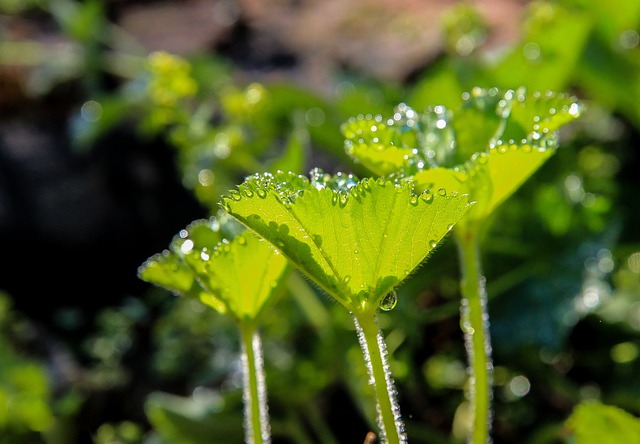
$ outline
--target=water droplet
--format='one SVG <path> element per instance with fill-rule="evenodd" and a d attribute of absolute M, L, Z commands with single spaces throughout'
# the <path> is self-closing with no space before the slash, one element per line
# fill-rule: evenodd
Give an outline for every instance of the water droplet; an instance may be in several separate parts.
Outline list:
<path fill-rule="evenodd" d="M 436 247 L 437 245 L 437 241 L 433 240 L 430 240 L 429 243 L 430 248 L 432 249 Z"/>
<path fill-rule="evenodd" d="M 182 229 L 181 231 L 180 229 L 179 236 L 180 238 L 184 239 L 188 237 L 188 231 L 186 229 Z"/>
<path fill-rule="evenodd" d="M 433 193 L 429 190 L 425 190 L 420 196 L 423 201 L 427 203 L 429 203 L 433 202 Z"/>
<path fill-rule="evenodd" d="M 449 224 L 447 227 L 447 230 L 450 231 L 452 230 L 454 226 L 453 224 Z"/>
<path fill-rule="evenodd" d="M 474 160 L 478 162 L 480 164 L 486 164 L 489 156 L 485 153 L 483 152 L 481 152 L 474 155 Z"/>
<path fill-rule="evenodd" d="M 414 195 L 414 196 L 411 197 L 410 202 L 413 206 L 417 205 L 418 201 L 418 197 Z"/>
<path fill-rule="evenodd" d="M 248 187 L 246 187 L 243 191 L 245 196 L 251 198 L 254 194 L 254 192 Z"/>
<path fill-rule="evenodd" d="M 246 238 L 244 236 L 240 235 L 237 239 L 238 244 L 243 245 L 247 244 L 246 243 Z"/>
<path fill-rule="evenodd" d="M 384 296 L 381 301 L 379 306 L 381 310 L 385 311 L 389 311 L 396 307 L 397 299 L 398 299 L 397 294 L 395 290 L 392 290 Z"/>
<path fill-rule="evenodd" d="M 355 249 L 357 250 L 353 250 L 355 251 L 353 252 L 355 255 L 359 254 L 359 250 Z"/>
<path fill-rule="evenodd" d="M 229 192 L 229 193 L 231 197 L 234 201 L 239 201 L 241 200 L 241 196 L 239 192 L 235 190 L 233 190 Z"/>
<path fill-rule="evenodd" d="M 263 188 L 257 188 L 256 192 L 258 196 L 259 197 L 263 199 L 266 198 L 267 193 L 265 189 Z"/>
<path fill-rule="evenodd" d="M 571 116 L 576 117 L 578 117 L 581 113 L 581 108 L 579 104 L 574 102 L 574 103 L 571 104 L 568 110 L 568 112 Z"/>
<path fill-rule="evenodd" d="M 191 252 L 194 246 L 194 242 L 192 240 L 188 239 L 187 239 L 180 245 L 180 249 L 183 254 L 187 254 Z"/>
<path fill-rule="evenodd" d="M 438 191 L 438 195 L 443 196 L 441 197 L 445 197 L 447 194 L 446 190 L 444 188 L 440 188 Z"/>
<path fill-rule="evenodd" d="M 346 285 L 350 280 L 352 278 L 348 275 L 346 275 L 347 276 L 344 276 L 343 281 Z"/>

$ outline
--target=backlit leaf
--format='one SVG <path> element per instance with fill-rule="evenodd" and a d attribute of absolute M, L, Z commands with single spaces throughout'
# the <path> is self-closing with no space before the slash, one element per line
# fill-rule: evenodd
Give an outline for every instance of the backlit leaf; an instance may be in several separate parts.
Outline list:
<path fill-rule="evenodd" d="M 398 121 L 391 119 L 384 123 L 380 115 L 374 117 L 368 116 L 360 116 L 351 119 L 342 126 L 342 131 L 345 137 L 345 151 L 352 157 L 360 162 L 368 169 L 378 175 L 387 175 L 403 169 L 408 165 L 410 159 L 414 154 L 411 148 L 406 146 L 403 142 L 401 131 L 398 127 L 393 125 Z"/>
<path fill-rule="evenodd" d="M 376 310 L 383 297 L 397 285 L 419 265 L 469 208 L 467 196 L 425 193 L 418 196 L 413 194 L 411 182 L 365 179 L 359 182 L 344 180 L 344 174 L 319 181 L 314 179 L 322 176 L 316 171 L 312 180 L 290 173 L 265 174 L 252 176 L 239 186 L 239 190 L 223 198 L 223 205 L 226 211 L 273 244 L 310 278 L 352 312 L 366 312 Z"/>
<path fill-rule="evenodd" d="M 551 92 L 527 94 L 524 89 L 501 91 L 496 88 L 475 88 L 463 95 L 463 100 L 455 113 L 442 106 L 432 106 L 419 114 L 404 105 L 403 113 L 396 112 L 388 121 L 390 130 L 400 132 L 404 129 L 412 134 L 412 138 L 405 138 L 401 145 L 407 154 L 401 162 L 393 144 L 372 144 L 369 137 L 361 137 L 358 148 L 349 153 L 376 173 L 410 176 L 415 180 L 418 191 L 445 189 L 468 194 L 477 204 L 469 213 L 468 219 L 477 220 L 485 218 L 513 193 L 553 154 L 558 142 L 557 129 L 580 116 L 582 108 L 575 98 Z M 382 159 L 388 151 L 388 159 L 396 158 L 396 170 L 392 172 L 394 163 L 389 161 L 386 168 L 371 168 L 373 154 Z M 361 134 L 367 128 L 359 128 Z"/>
<path fill-rule="evenodd" d="M 270 299 L 279 287 L 287 268 L 287 260 L 270 245 L 250 232 L 244 232 L 234 235 L 235 228 L 229 222 L 222 225 L 217 219 L 195 221 L 177 235 L 171 243 L 170 249 L 152 257 L 139 269 L 139 274 L 142 279 L 186 296 L 196 297 L 219 312 L 227 314 L 237 319 L 257 319 Z"/>

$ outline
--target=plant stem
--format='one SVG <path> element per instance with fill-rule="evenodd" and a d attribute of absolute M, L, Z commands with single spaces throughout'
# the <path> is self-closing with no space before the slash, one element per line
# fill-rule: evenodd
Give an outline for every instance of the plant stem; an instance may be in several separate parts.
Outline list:
<path fill-rule="evenodd" d="M 253 323 L 240 321 L 240 328 L 242 355 L 244 415 L 245 415 L 245 444 L 266 444 L 271 443 L 265 378 L 264 373 L 262 347 L 260 337 L 256 327 Z"/>
<path fill-rule="evenodd" d="M 406 443 L 407 439 L 404 430 L 404 424 L 401 419 L 400 408 L 396 398 L 396 390 L 387 359 L 387 351 L 385 342 L 377 323 L 375 312 L 362 313 L 354 316 L 354 320 L 360 345 L 363 351 L 369 376 L 369 384 L 373 386 L 377 403 L 377 420 L 380 431 L 380 442 L 390 444 Z"/>
<path fill-rule="evenodd" d="M 474 444 L 485 444 L 490 442 L 489 431 L 490 431 L 491 405 L 492 394 L 491 389 L 493 365 L 491 359 L 491 347 L 488 329 L 488 318 L 485 279 L 481 272 L 481 262 L 478 245 L 478 234 L 472 230 L 468 230 L 457 237 L 458 241 L 462 278 L 461 285 L 462 298 L 461 311 L 461 327 L 464 333 L 465 343 L 469 361 L 470 382 L 469 395 L 473 420 L 472 430 L 468 441 Z"/>

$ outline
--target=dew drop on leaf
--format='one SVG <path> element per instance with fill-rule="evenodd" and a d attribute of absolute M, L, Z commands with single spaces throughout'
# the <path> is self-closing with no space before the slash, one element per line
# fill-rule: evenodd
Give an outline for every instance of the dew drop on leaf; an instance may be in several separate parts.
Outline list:
<path fill-rule="evenodd" d="M 421 194 L 421 198 L 424 202 L 429 203 L 433 202 L 433 194 L 430 190 L 426 190 Z"/>
<path fill-rule="evenodd" d="M 389 311 L 396 307 L 397 301 L 397 294 L 395 290 L 392 290 L 388 293 L 387 293 L 381 301 L 379 306 L 381 310 L 385 311 Z"/>
<path fill-rule="evenodd" d="M 258 196 L 259 197 L 263 199 L 266 198 L 267 192 L 266 194 L 266 190 L 262 188 L 258 188 L 256 191 L 256 192 Z"/>
<path fill-rule="evenodd" d="M 438 191 L 438 194 L 443 197 L 447 195 L 447 193 L 445 189 L 444 188 L 440 188 Z"/>
<path fill-rule="evenodd" d="M 348 275 L 346 275 L 343 279 L 344 283 L 346 284 L 350 281 L 351 277 Z"/>
<path fill-rule="evenodd" d="M 245 196 L 250 198 L 252 197 L 254 193 L 253 192 L 250 188 L 245 188 L 244 193 Z"/>

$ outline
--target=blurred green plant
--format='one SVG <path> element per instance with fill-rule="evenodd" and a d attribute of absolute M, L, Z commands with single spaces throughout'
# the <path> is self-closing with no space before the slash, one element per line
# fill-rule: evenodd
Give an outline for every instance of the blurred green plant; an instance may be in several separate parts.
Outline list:
<path fill-rule="evenodd" d="M 600 443 L 607 444 L 639 442 L 640 438 L 640 420 L 621 409 L 611 406 L 591 402 L 578 405 L 566 423 L 567 428 L 570 430 L 573 438 L 572 442 L 576 444 L 595 444 Z"/>
<path fill-rule="evenodd" d="M 8 341 L 6 333 L 12 322 L 12 312 L 10 300 L 5 294 L 0 293 L 0 430 L 0 442 L 4 444 L 27 442 L 49 429 L 55 422 L 54 412 L 52 408 L 52 392 L 46 368 L 37 360 L 23 356 L 15 350 Z"/>

